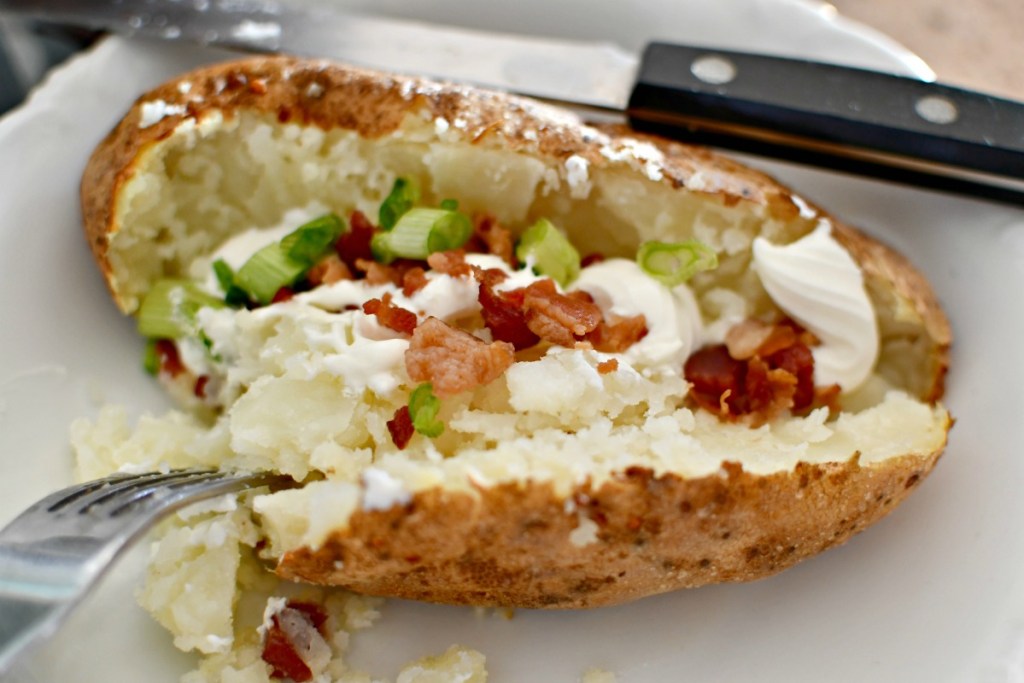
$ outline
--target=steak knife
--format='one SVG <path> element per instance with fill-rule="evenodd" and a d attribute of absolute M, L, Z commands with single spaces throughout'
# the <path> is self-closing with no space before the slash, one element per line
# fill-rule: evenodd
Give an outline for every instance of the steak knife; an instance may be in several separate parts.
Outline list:
<path fill-rule="evenodd" d="M 251 52 L 279 52 L 336 59 L 363 66 L 490 87 L 577 108 L 596 118 L 626 120 L 634 129 L 673 138 L 1024 206 L 1024 103 L 936 83 L 850 67 L 713 48 L 651 42 L 639 57 L 610 44 L 495 33 L 341 12 L 337 8 L 256 0 L 0 0 L 1 13 L 149 38 L 190 42 Z"/>

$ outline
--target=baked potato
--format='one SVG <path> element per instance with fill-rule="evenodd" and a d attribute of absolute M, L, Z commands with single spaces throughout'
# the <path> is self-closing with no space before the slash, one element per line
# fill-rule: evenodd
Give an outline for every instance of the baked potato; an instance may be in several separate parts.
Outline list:
<path fill-rule="evenodd" d="M 186 405 L 204 417 L 205 445 L 182 447 L 179 462 L 287 472 L 305 486 L 255 498 L 264 555 L 281 577 L 379 595 L 458 604 L 555 608 L 597 607 L 685 587 L 766 577 L 844 541 L 890 512 L 927 476 L 943 450 L 952 419 L 940 403 L 952 334 L 927 281 L 906 259 L 756 171 L 705 149 L 636 134 L 621 126 L 588 126 L 571 113 L 508 95 L 288 57 L 260 57 L 198 69 L 143 95 L 90 158 L 81 186 L 85 233 L 115 302 L 125 314 L 137 314 L 160 283 L 189 281 L 204 289 L 179 338 L 164 337 L 158 374 Z M 321 214 L 339 218 L 343 238 L 359 225 L 383 235 L 380 210 L 412 186 L 416 205 L 460 214 L 473 224 L 470 240 L 422 253 L 346 260 L 343 278 L 299 276 L 243 289 L 233 306 L 223 304 L 253 252 Z M 517 343 L 490 322 L 481 291 L 509 299 L 485 280 L 491 269 L 526 293 L 548 280 L 546 301 L 600 308 L 593 326 L 577 317 L 549 335 L 528 324 L 538 341 Z M 551 267 L 521 248 L 538 224 L 556 232 L 583 257 L 578 275 L 557 281 Z M 431 282 L 446 277 L 470 288 L 467 305 L 417 309 L 404 277 L 415 267 Z M 669 270 L 696 253 L 714 258 L 684 282 L 660 282 L 658 262 L 637 257 L 650 244 L 691 246 L 669 256 Z M 402 445 L 388 427 L 425 383 L 430 408 Z M 810 394 L 806 364 L 791 371 L 764 345 L 781 335 L 814 357 Z M 644 315 L 643 326 L 625 346 L 604 343 L 592 331 Z M 693 359 L 713 348 L 733 384 L 703 377 Z M 249 248 L 217 286 L 210 276 L 227 243 Z M 754 368 L 775 379 L 765 402 L 742 396 Z M 383 307 L 413 314 L 410 328 L 391 327 L 378 313 Z M 519 301 L 519 313 L 535 323 L 546 311 Z M 363 302 L 323 293 L 365 287 Z M 473 379 L 448 384 L 447 362 Z M 409 360 L 413 348 L 449 351 Z M 502 248 L 483 239 L 498 225 Z M 181 368 L 170 373 L 166 362 L 177 353 Z M 623 299 L 615 289 L 639 282 Z"/>

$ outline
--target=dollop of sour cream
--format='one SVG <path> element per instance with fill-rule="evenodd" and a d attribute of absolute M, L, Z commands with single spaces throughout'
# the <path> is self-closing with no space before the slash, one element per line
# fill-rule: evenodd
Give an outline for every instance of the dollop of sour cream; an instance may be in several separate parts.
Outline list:
<path fill-rule="evenodd" d="M 753 266 L 769 296 L 785 312 L 818 338 L 822 344 L 812 349 L 815 363 L 815 384 L 822 386 L 838 384 L 843 392 L 849 392 L 860 386 L 871 374 L 879 353 L 879 333 L 875 313 L 865 289 L 862 272 L 851 256 L 833 237 L 830 222 L 822 220 L 812 233 L 788 245 L 775 245 L 760 236 L 753 241 Z"/>
<path fill-rule="evenodd" d="M 681 373 L 682 364 L 699 343 L 702 326 L 700 311 L 691 290 L 684 284 L 669 289 L 645 273 L 635 261 L 619 258 L 614 258 L 590 266 L 583 269 L 571 288 L 589 293 L 610 322 L 642 314 L 645 318 L 649 334 L 622 353 L 625 360 L 637 368 L 665 366 Z"/>

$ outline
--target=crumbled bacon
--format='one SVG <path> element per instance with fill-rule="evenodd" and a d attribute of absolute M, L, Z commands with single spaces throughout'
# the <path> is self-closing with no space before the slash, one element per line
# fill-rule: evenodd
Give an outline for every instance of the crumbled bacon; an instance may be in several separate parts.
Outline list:
<path fill-rule="evenodd" d="M 407 297 L 411 296 L 427 285 L 429 281 L 423 268 L 417 266 L 411 268 L 403 274 L 402 286 L 403 294 Z"/>
<path fill-rule="evenodd" d="M 593 252 L 595 253 L 590 253 L 582 257 L 580 263 L 580 267 L 584 268 L 604 261 L 606 257 L 602 253 Z"/>
<path fill-rule="evenodd" d="M 422 261 L 417 261 L 405 259 L 399 259 L 387 265 L 368 259 L 357 259 L 355 265 L 357 270 L 365 274 L 365 279 L 368 284 L 393 284 L 397 286 L 403 286 L 405 274 L 414 268 L 421 267 Z"/>
<path fill-rule="evenodd" d="M 585 338 L 598 351 L 609 353 L 621 353 L 645 337 L 648 332 L 645 316 L 641 314 L 636 316 L 625 318 L 613 324 L 608 323 L 602 320 Z"/>
<path fill-rule="evenodd" d="M 596 367 L 598 373 L 602 375 L 611 373 L 617 371 L 619 363 L 615 357 L 601 362 Z"/>
<path fill-rule="evenodd" d="M 514 244 L 511 232 L 500 225 L 494 217 L 488 214 L 474 215 L 474 238 L 479 241 L 487 252 L 499 257 L 513 268 L 517 267 L 517 262 L 514 253 Z"/>
<path fill-rule="evenodd" d="M 294 296 L 294 291 L 288 287 L 280 287 L 276 292 L 272 298 L 271 303 L 275 304 L 290 301 Z"/>
<path fill-rule="evenodd" d="M 171 377 L 176 377 L 185 371 L 185 367 L 180 358 L 177 347 L 173 341 L 168 339 L 160 339 L 155 342 L 155 351 L 159 360 L 159 372 L 167 375 Z"/>
<path fill-rule="evenodd" d="M 320 606 L 313 603 L 298 601 L 288 601 L 283 609 L 270 617 L 270 624 L 264 636 L 262 659 L 272 667 L 271 678 L 287 679 L 299 683 L 309 681 L 324 668 L 329 660 L 329 647 L 326 643 L 327 634 L 326 629 L 327 615 Z"/>
<path fill-rule="evenodd" d="M 466 277 L 474 272 L 472 266 L 466 263 L 465 258 L 465 252 L 460 249 L 431 253 L 427 258 L 427 262 L 431 268 L 441 273 L 454 277 Z"/>
<path fill-rule="evenodd" d="M 417 325 L 418 320 L 416 314 L 404 308 L 392 304 L 392 293 L 385 293 L 381 299 L 371 299 L 363 303 L 362 308 L 364 313 L 375 316 L 380 325 L 404 334 L 412 335 Z"/>
<path fill-rule="evenodd" d="M 414 434 L 414 429 L 408 404 L 397 409 L 392 420 L 387 421 L 386 424 L 394 444 L 399 450 L 403 450 L 408 444 Z"/>
<path fill-rule="evenodd" d="M 690 394 L 699 405 L 714 412 L 720 412 L 720 408 L 727 407 L 732 414 L 739 414 L 738 409 L 734 405 L 742 385 L 746 368 L 744 363 L 731 357 L 725 345 L 714 345 L 705 347 L 692 354 L 686 361 L 684 367 L 684 375 L 692 387 Z M 728 395 L 724 402 L 722 398 L 728 391 Z"/>
<path fill-rule="evenodd" d="M 431 316 L 416 328 L 405 356 L 405 365 L 410 378 L 415 382 L 432 382 L 435 394 L 441 398 L 449 397 L 488 383 L 500 376 L 514 362 L 514 349 L 511 344 L 501 341 L 496 341 L 489 344 L 466 332 L 458 330 Z"/>
<path fill-rule="evenodd" d="M 491 331 L 492 337 L 496 340 L 511 343 L 516 350 L 528 348 L 538 343 L 540 339 L 528 326 L 523 308 L 525 289 L 519 289 L 506 292 L 499 292 L 492 285 L 500 279 L 496 276 L 487 274 L 492 271 L 484 271 L 477 276 L 480 280 L 478 299 L 485 326 Z M 503 279 L 505 274 L 500 271 L 494 271 Z"/>
<path fill-rule="evenodd" d="M 600 309 L 593 303 L 580 297 L 568 296 L 558 293 L 552 280 L 544 279 L 531 284 L 525 291 L 523 307 L 528 328 L 541 338 L 556 344 L 572 348 L 576 340 L 596 328 L 603 318 Z"/>
<path fill-rule="evenodd" d="M 401 280 L 396 271 L 385 265 L 371 259 L 366 259 L 360 258 L 355 261 L 355 267 L 359 272 L 363 273 L 367 283 L 372 285 L 387 284 L 400 284 Z"/>
<path fill-rule="evenodd" d="M 373 259 L 371 247 L 370 247 L 375 228 L 363 212 L 356 211 L 351 214 L 349 225 L 349 229 L 340 236 L 335 243 L 335 251 L 345 264 L 354 272 L 356 268 L 356 261 L 360 259 L 369 260 Z"/>
<path fill-rule="evenodd" d="M 208 375 L 201 375 L 196 379 L 193 390 L 194 395 L 198 398 L 202 399 L 206 398 L 206 388 L 210 378 Z"/>
<path fill-rule="evenodd" d="M 810 349 L 802 343 L 794 343 L 788 347 L 776 351 L 767 357 L 767 361 L 771 367 L 778 368 L 792 375 L 795 379 L 795 392 L 793 396 L 793 409 L 801 410 L 811 405 L 815 399 L 814 372 L 814 360 Z"/>
<path fill-rule="evenodd" d="M 335 253 L 330 253 L 310 268 L 306 275 L 306 279 L 311 288 L 325 284 L 331 284 L 343 280 L 350 280 L 354 279 L 352 272 L 342 259 Z"/>
<path fill-rule="evenodd" d="M 792 326 L 784 324 L 774 325 L 754 319 L 748 319 L 733 326 L 726 335 L 725 342 L 731 356 L 738 360 L 746 360 L 757 355 L 768 356 L 782 349 L 788 348 L 797 342 L 797 332 Z"/>
<path fill-rule="evenodd" d="M 814 386 L 814 358 L 801 329 L 789 320 L 773 325 L 747 320 L 735 326 L 726 336 L 727 343 L 703 348 L 688 358 L 683 372 L 692 386 L 691 397 L 699 405 L 727 417 L 751 415 L 755 422 L 767 421 L 787 410 L 804 411 L 817 405 L 833 405 L 839 388 L 820 390 Z"/>

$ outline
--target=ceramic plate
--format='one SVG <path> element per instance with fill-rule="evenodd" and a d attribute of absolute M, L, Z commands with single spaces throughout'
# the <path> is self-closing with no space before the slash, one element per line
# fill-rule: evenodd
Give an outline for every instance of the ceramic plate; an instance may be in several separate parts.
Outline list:
<path fill-rule="evenodd" d="M 956 338 L 947 402 L 958 419 L 946 455 L 930 479 L 895 513 L 851 542 L 770 579 L 751 584 L 716 586 L 646 599 L 626 606 L 582 612 L 516 612 L 513 619 L 463 609 L 390 601 L 378 626 L 354 639 L 352 664 L 380 676 L 394 677 L 403 662 L 461 643 L 485 652 L 493 681 L 575 681 L 589 666 L 614 671 L 620 683 L 677 681 L 1024 681 L 1024 537 L 1024 500 L 1018 492 L 1024 477 L 1024 356 L 1018 353 L 1024 342 L 1024 211 L 756 160 L 809 198 L 898 247 L 932 279 L 952 320 Z M 69 422 L 76 417 L 95 415 L 104 402 L 127 404 L 135 411 L 166 409 L 166 398 L 140 368 L 142 342 L 110 302 L 81 235 L 77 199 L 78 179 L 89 152 L 141 92 L 185 68 L 219 57 L 196 49 L 112 39 L 61 69 L 21 108 L 0 121 L 0 524 L 47 491 L 70 482 Z M 836 17 L 830 7 L 791 0 L 650 0 L 644 3 L 531 0 L 499 4 L 420 0 L 413 11 L 423 18 L 510 30 L 612 39 L 636 49 L 649 37 L 828 59 L 929 76 L 926 66 L 886 37 Z M 191 658 L 175 651 L 168 636 L 134 604 L 133 593 L 140 576 L 144 550 L 125 559 L 58 636 L 27 660 L 9 680 L 171 683 L 192 666 Z M 352 2 L 398 14 L 402 2 Z"/>

